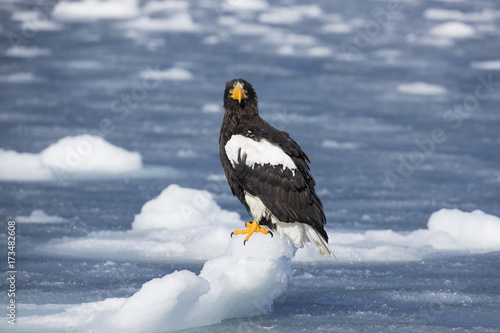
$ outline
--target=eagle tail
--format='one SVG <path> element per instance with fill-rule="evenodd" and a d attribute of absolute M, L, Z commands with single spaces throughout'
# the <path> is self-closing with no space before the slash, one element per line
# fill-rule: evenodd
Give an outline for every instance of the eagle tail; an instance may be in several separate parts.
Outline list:
<path fill-rule="evenodd" d="M 306 229 L 309 236 L 309 237 L 316 246 L 321 254 L 325 257 L 328 258 L 332 257 L 336 258 L 333 252 L 329 246 L 327 242 L 316 229 L 309 225 L 304 225 Z"/>
<path fill-rule="evenodd" d="M 281 236 L 286 236 L 286 239 L 292 243 L 299 248 L 303 247 L 305 243 L 310 242 L 314 243 L 322 255 L 327 258 L 334 257 L 336 258 L 333 252 L 329 246 L 327 242 L 319 232 L 313 227 L 307 224 L 295 222 L 291 223 L 276 222 L 277 230 Z"/>

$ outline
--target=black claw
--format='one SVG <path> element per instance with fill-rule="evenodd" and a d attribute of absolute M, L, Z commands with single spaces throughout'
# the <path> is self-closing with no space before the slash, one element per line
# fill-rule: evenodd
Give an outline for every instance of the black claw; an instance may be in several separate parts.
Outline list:
<path fill-rule="evenodd" d="M 232 238 L 234 234 L 234 232 L 231 232 L 230 238 L 231 237 Z"/>
<path fill-rule="evenodd" d="M 273 238 L 273 232 L 269 230 L 268 232 L 269 232 L 272 238 Z"/>
<path fill-rule="evenodd" d="M 247 239 L 246 241 L 245 239 L 243 243 L 244 245 L 245 247 L 246 245 Z"/>

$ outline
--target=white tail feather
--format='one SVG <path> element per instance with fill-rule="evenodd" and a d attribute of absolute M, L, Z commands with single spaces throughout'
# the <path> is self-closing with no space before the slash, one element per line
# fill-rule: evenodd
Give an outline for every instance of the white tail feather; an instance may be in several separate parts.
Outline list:
<path fill-rule="evenodd" d="M 301 248 L 303 247 L 305 243 L 309 243 L 312 241 L 316 246 L 321 254 L 326 258 L 335 257 L 333 252 L 326 241 L 314 228 L 309 225 L 297 222 L 291 223 L 276 222 L 277 230 L 281 236 L 285 236 L 287 240 L 294 244 L 296 247 Z"/>
<path fill-rule="evenodd" d="M 336 258 L 333 252 L 329 246 L 326 240 L 312 227 L 308 225 L 304 225 L 309 235 L 309 237 L 317 247 L 319 251 L 323 256 L 327 258 L 334 257 Z"/>

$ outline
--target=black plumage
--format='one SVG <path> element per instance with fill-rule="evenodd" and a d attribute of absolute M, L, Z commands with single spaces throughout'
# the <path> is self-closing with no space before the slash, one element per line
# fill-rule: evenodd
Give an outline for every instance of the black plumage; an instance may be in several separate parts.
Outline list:
<path fill-rule="evenodd" d="M 309 165 L 310 161 L 299 145 L 291 138 L 287 132 L 281 131 L 270 125 L 259 116 L 257 96 L 251 84 L 242 79 L 235 79 L 226 83 L 224 95 L 224 107 L 225 111 L 219 139 L 221 162 L 233 194 L 239 199 L 260 225 L 264 225 L 273 231 L 278 228 L 277 221 L 284 223 L 292 223 L 296 222 L 311 226 L 318 236 L 309 234 L 305 239 L 311 238 L 318 247 L 321 253 L 327 257 L 333 255 L 327 245 L 328 236 L 324 228 L 326 221 L 322 204 L 314 189 L 315 181 L 310 172 Z M 271 161 L 267 163 L 265 153 L 260 156 L 248 156 L 252 154 L 256 154 L 252 147 L 261 148 L 255 145 L 267 144 L 278 157 L 270 156 Z M 235 136 L 242 142 L 241 146 L 232 156 L 228 156 L 228 142 Z M 258 197 L 265 207 L 265 212 L 259 215 L 257 206 L 251 207 L 252 202 L 249 198 Z M 288 163 L 278 164 L 282 160 Z M 279 147 L 279 151 L 272 147 Z M 236 147 L 231 143 L 231 148 Z"/>

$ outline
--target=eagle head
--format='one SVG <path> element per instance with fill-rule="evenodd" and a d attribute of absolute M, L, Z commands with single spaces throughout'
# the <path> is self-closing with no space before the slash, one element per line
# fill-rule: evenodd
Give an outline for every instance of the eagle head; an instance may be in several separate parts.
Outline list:
<path fill-rule="evenodd" d="M 257 110 L 257 96 L 251 84 L 245 80 L 240 78 L 236 78 L 226 83 L 224 95 L 224 108 L 227 110 L 232 110 L 236 111 L 248 109 L 249 110 Z"/>

